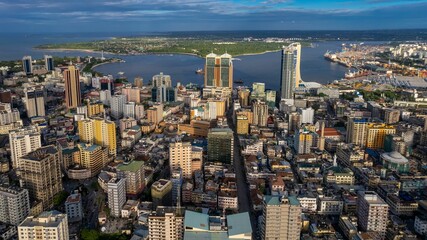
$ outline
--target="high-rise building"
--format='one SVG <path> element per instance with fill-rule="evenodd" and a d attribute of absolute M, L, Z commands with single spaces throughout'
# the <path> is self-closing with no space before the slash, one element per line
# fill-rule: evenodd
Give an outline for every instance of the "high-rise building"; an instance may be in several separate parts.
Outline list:
<path fill-rule="evenodd" d="M 301 219 L 302 209 L 300 203 L 296 197 L 292 196 L 287 197 L 273 196 L 264 196 L 263 207 L 263 213 L 261 227 L 261 231 L 262 239 L 268 240 L 273 239 L 299 239 L 301 231 Z"/>
<path fill-rule="evenodd" d="M 145 112 L 144 105 L 142 104 L 137 104 L 135 107 L 135 118 L 136 120 L 140 120 L 145 117 Z"/>
<path fill-rule="evenodd" d="M 63 240 L 69 240 L 69 235 L 67 215 L 59 212 L 55 210 L 47 212 L 40 213 L 37 217 L 31 216 L 26 218 L 18 227 L 18 232 L 19 240 L 44 240 L 48 239 Z"/>
<path fill-rule="evenodd" d="M 180 240 L 184 239 L 184 213 L 185 209 L 178 207 L 170 207 L 160 206 L 153 212 L 148 216 L 148 220 L 149 240 Z"/>
<path fill-rule="evenodd" d="M 145 181 L 144 162 L 142 161 L 132 161 L 131 163 L 127 162 L 122 164 L 117 167 L 117 176 L 120 178 L 124 178 L 126 181 L 126 194 L 129 196 L 134 197 L 139 195 L 144 189 L 145 185 Z"/>
<path fill-rule="evenodd" d="M 141 77 L 136 77 L 134 80 L 134 86 L 138 88 L 142 88 L 143 86 L 143 78 Z"/>
<path fill-rule="evenodd" d="M 115 123 L 111 121 L 100 118 L 94 118 L 90 119 L 86 119 L 78 121 L 78 136 L 80 137 L 80 141 L 87 143 L 99 145 L 108 148 L 109 155 L 115 156 L 117 153 L 116 127 Z"/>
<path fill-rule="evenodd" d="M 358 224 L 359 228 L 363 231 L 372 231 L 380 233 L 384 238 L 387 227 L 389 206 L 376 192 L 368 191 L 360 191 L 357 198 L 357 210 Z"/>
<path fill-rule="evenodd" d="M 121 217 L 121 211 L 123 206 L 126 202 L 126 180 L 124 179 L 113 178 L 108 182 L 107 186 L 108 202 L 109 208 L 111 211 L 111 215 L 115 217 Z"/>
<path fill-rule="evenodd" d="M 160 179 L 152 184 L 151 189 L 151 193 L 152 197 L 153 207 L 164 206 L 171 206 L 172 202 L 172 191 L 173 185 L 171 181 L 164 179 Z"/>
<path fill-rule="evenodd" d="M 54 61 L 52 56 L 48 55 L 44 55 L 45 65 L 46 70 L 49 71 L 53 71 L 54 69 Z"/>
<path fill-rule="evenodd" d="M 262 83 L 256 82 L 252 84 L 252 87 L 251 100 L 256 99 L 260 100 L 261 101 L 265 101 L 265 96 L 266 98 L 265 91 L 265 83 Z"/>
<path fill-rule="evenodd" d="M 77 145 L 77 146 L 80 152 L 80 162 L 79 164 L 80 166 L 90 170 L 91 176 L 91 177 L 95 177 L 96 176 L 100 173 L 102 168 L 105 167 L 108 162 L 108 149 L 98 145 L 81 143 Z"/>
<path fill-rule="evenodd" d="M 383 124 L 369 123 L 367 127 L 367 139 L 366 146 L 367 148 L 380 149 L 384 148 L 384 144 L 386 135 L 389 134 L 395 134 L 396 130 L 394 126 Z"/>
<path fill-rule="evenodd" d="M 248 134 L 249 132 L 249 121 L 247 115 L 238 113 L 236 116 L 236 128 L 237 134 Z"/>
<path fill-rule="evenodd" d="M 115 95 L 113 96 L 112 96 L 110 101 L 111 109 L 111 116 L 115 119 L 119 119 L 123 117 L 124 109 L 124 104 L 125 104 L 127 99 L 126 95 Z"/>
<path fill-rule="evenodd" d="M 254 118 L 253 120 L 253 124 L 258 126 L 263 127 L 267 126 L 267 120 L 269 116 L 268 111 L 268 105 L 264 102 L 259 102 L 259 101 L 253 104 L 253 114 Z"/>
<path fill-rule="evenodd" d="M 205 73 L 205 78 L 204 87 L 219 87 L 232 88 L 233 84 L 233 71 L 232 56 L 228 54 L 224 54 L 220 56 L 212 53 L 206 56 Z"/>
<path fill-rule="evenodd" d="M 74 222 L 81 221 L 83 218 L 83 211 L 81 195 L 79 193 L 75 193 L 68 196 L 67 199 L 64 204 L 66 212 L 69 222 Z"/>
<path fill-rule="evenodd" d="M 239 102 L 242 107 L 246 107 L 249 106 L 249 102 L 250 90 L 246 88 L 238 90 Z"/>
<path fill-rule="evenodd" d="M 135 106 L 136 106 L 135 102 L 128 102 L 124 104 L 124 108 L 123 115 L 124 118 L 135 118 Z"/>
<path fill-rule="evenodd" d="M 30 212 L 30 203 L 28 190 L 16 187 L 8 186 L 0 186 L 0 220 L 1 222 L 17 226 L 27 217 Z"/>
<path fill-rule="evenodd" d="M 228 128 L 212 128 L 209 132 L 207 137 L 208 141 L 208 161 L 215 162 L 233 163 L 234 149 L 234 138 L 233 131 Z"/>
<path fill-rule="evenodd" d="M 11 130 L 9 133 L 9 139 L 11 151 L 11 156 L 12 164 L 13 168 L 18 169 L 20 168 L 20 157 L 25 155 L 41 147 L 41 136 L 38 130 L 35 126 L 30 126 L 15 130 Z"/>
<path fill-rule="evenodd" d="M 306 154 L 311 152 L 311 148 L 314 147 L 315 134 L 305 129 L 301 129 L 297 131 L 296 132 L 294 138 L 294 147 L 297 154 Z"/>
<path fill-rule="evenodd" d="M 181 197 L 182 193 L 181 195 L 183 180 L 182 168 L 173 168 L 175 169 L 171 169 L 171 176 L 170 180 L 172 181 L 172 202 L 173 206 L 180 206 L 181 202 L 182 202 Z"/>
<path fill-rule="evenodd" d="M 275 107 L 276 97 L 277 92 L 273 90 L 267 90 L 266 93 L 266 101 L 269 108 L 273 108 Z"/>
<path fill-rule="evenodd" d="M 156 75 L 153 76 L 152 81 L 152 86 L 155 87 L 162 87 L 160 86 L 172 87 L 172 83 L 170 75 L 164 75 L 163 72 L 160 72 L 160 74 Z"/>
<path fill-rule="evenodd" d="M 65 97 L 66 107 L 69 108 L 77 108 L 81 103 L 81 96 L 80 83 L 79 70 L 77 69 L 73 66 L 69 66 L 68 69 L 63 72 L 64 79 L 65 85 Z"/>
<path fill-rule="evenodd" d="M 45 91 L 43 86 L 39 86 L 35 87 L 25 88 L 24 93 L 25 91 L 25 105 L 27 113 L 27 117 L 30 118 L 36 116 L 45 116 Z"/>
<path fill-rule="evenodd" d="M 280 91 L 280 95 L 281 99 L 293 99 L 294 91 L 301 81 L 300 70 L 300 63 L 301 45 L 298 43 L 294 43 L 286 47 L 282 50 L 281 71 Z"/>
<path fill-rule="evenodd" d="M 304 109 L 300 108 L 298 111 L 301 117 L 300 118 L 300 123 L 303 124 L 307 123 L 312 124 L 313 124 L 314 120 L 314 109 L 310 107 Z"/>
<path fill-rule="evenodd" d="M 368 123 L 369 123 L 368 119 L 362 118 L 350 118 L 348 119 L 347 128 L 347 143 L 352 143 L 361 146 L 362 148 L 366 146 L 367 139 L 367 135 Z"/>
<path fill-rule="evenodd" d="M 148 109 L 147 110 L 147 119 L 149 123 L 153 123 L 157 125 L 159 123 L 163 120 L 163 104 L 159 103 L 154 105 Z"/>
<path fill-rule="evenodd" d="M 384 122 L 388 124 L 394 124 L 399 122 L 400 118 L 400 110 L 396 109 L 385 109 L 384 112 Z"/>
<path fill-rule="evenodd" d="M 194 154 L 198 152 L 197 149 L 193 149 L 193 147 L 190 142 L 175 142 L 177 143 L 172 143 L 169 145 L 170 167 L 172 169 L 180 168 L 182 170 L 182 174 L 184 178 L 192 178 L 193 170 L 193 165 L 192 167 L 193 162 L 192 160 L 201 156 L 197 157 Z"/>
<path fill-rule="evenodd" d="M 139 103 L 141 102 L 140 93 L 140 88 L 138 88 L 129 86 L 122 89 L 122 95 L 125 95 L 127 98 L 127 102 L 132 102 Z"/>
<path fill-rule="evenodd" d="M 152 101 L 155 102 L 174 102 L 176 101 L 177 93 L 177 88 L 171 87 L 167 87 L 164 85 L 161 86 L 152 88 Z"/>
<path fill-rule="evenodd" d="M 31 74 L 33 73 L 32 58 L 31 56 L 24 56 L 22 60 L 23 67 L 23 71 L 27 74 Z"/>
<path fill-rule="evenodd" d="M 20 158 L 20 177 L 23 187 L 29 190 L 30 199 L 42 201 L 43 209 L 50 209 L 53 205 L 53 197 L 63 189 L 62 182 L 62 178 L 59 153 L 57 149 L 52 145 L 42 147 L 25 155 Z"/>

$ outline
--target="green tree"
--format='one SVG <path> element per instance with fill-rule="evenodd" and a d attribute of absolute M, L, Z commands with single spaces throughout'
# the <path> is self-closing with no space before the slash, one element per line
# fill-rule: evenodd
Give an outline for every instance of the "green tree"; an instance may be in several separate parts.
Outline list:
<path fill-rule="evenodd" d="M 83 229 L 81 232 L 81 236 L 82 240 L 98 240 L 100 238 L 100 234 L 97 230 Z"/>
<path fill-rule="evenodd" d="M 62 191 L 60 192 L 54 196 L 53 201 L 54 206 L 56 207 L 62 205 L 65 201 L 69 195 L 66 191 Z"/>

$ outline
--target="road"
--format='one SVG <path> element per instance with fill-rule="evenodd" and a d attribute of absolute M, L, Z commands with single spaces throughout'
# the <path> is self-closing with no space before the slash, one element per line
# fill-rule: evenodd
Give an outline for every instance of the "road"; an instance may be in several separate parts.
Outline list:
<path fill-rule="evenodd" d="M 250 194 L 249 185 L 247 184 L 246 173 L 243 158 L 241 155 L 240 146 L 237 133 L 232 118 L 232 111 L 231 107 L 227 114 L 227 118 L 229 127 L 233 130 L 234 134 L 234 155 L 233 159 L 234 163 L 233 163 L 236 176 L 237 192 L 238 196 L 239 208 L 239 212 L 249 212 L 250 215 L 252 228 L 254 235 L 256 234 L 256 220 L 255 216 L 253 212 L 252 203 Z"/>

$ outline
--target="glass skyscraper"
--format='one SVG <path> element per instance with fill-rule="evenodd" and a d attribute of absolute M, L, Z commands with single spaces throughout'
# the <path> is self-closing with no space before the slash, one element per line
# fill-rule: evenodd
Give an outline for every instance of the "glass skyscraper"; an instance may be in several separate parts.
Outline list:
<path fill-rule="evenodd" d="M 295 88 L 301 83 L 300 68 L 300 59 L 301 45 L 298 43 L 294 43 L 286 47 L 282 50 L 281 69 L 280 93 L 281 99 L 292 99 L 294 92 Z"/>

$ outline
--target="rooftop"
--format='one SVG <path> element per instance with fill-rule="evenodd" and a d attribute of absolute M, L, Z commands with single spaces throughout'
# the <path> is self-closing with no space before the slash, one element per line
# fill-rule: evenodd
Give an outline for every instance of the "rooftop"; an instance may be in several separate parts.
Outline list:
<path fill-rule="evenodd" d="M 227 216 L 228 232 L 229 236 L 237 235 L 242 234 L 248 233 L 252 233 L 252 229 L 250 219 L 248 212 L 242 212 L 244 213 L 240 213 Z"/>
<path fill-rule="evenodd" d="M 124 171 L 135 172 L 143 168 L 144 162 L 142 161 L 133 161 L 129 163 L 124 163 L 119 165 L 117 168 L 120 171 Z"/>
<path fill-rule="evenodd" d="M 67 217 L 66 214 L 63 214 L 55 210 L 51 211 L 43 212 L 37 217 L 28 217 L 18 226 L 29 227 L 43 227 L 52 228 L 56 227 Z"/>
<path fill-rule="evenodd" d="M 207 214 L 200 213 L 187 210 L 186 209 L 185 214 L 184 227 L 190 227 L 207 231 L 209 230 L 209 215 Z"/>
<path fill-rule="evenodd" d="M 32 152 L 31 152 L 24 156 L 22 158 L 26 160 L 40 161 L 44 159 L 53 154 L 57 154 L 57 150 L 53 145 L 49 145 L 49 146 L 42 147 Z"/>

